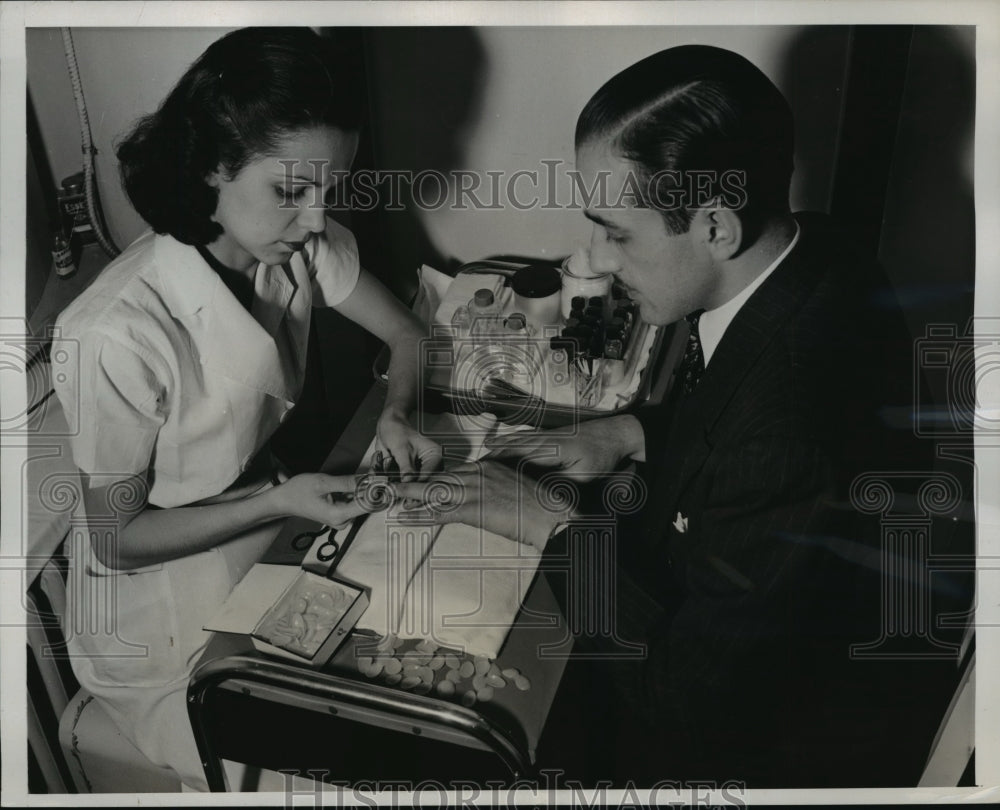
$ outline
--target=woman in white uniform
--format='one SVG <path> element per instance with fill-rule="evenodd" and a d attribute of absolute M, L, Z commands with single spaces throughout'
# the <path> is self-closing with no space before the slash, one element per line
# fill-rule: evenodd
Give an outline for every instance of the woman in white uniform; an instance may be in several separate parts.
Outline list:
<path fill-rule="evenodd" d="M 419 324 L 385 288 L 359 267 L 355 238 L 325 215 L 324 196 L 349 168 L 355 154 L 362 90 L 341 69 L 321 38 L 309 29 L 241 29 L 217 41 L 190 67 L 156 113 L 144 118 L 118 148 L 124 186 L 134 206 L 153 229 L 130 245 L 60 317 L 53 352 L 65 351 L 70 360 L 54 382 L 61 403 L 78 432 L 70 442 L 84 485 L 72 532 L 70 592 L 66 631 L 76 674 L 134 744 L 153 762 L 173 768 L 187 786 L 207 788 L 184 704 L 188 678 L 209 637 L 202 626 L 274 538 L 283 518 L 294 515 L 335 526 L 361 513 L 353 477 L 316 474 L 276 477 L 266 442 L 293 407 L 302 387 L 311 307 L 333 307 L 385 341 L 391 349 L 388 396 L 377 433 L 404 473 L 419 476 L 440 464 L 440 449 L 409 425 L 418 385 Z"/>

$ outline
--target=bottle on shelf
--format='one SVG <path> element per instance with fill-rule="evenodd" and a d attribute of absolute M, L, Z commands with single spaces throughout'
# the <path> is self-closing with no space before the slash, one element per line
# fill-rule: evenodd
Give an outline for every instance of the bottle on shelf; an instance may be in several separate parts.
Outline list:
<path fill-rule="evenodd" d="M 52 254 L 54 267 L 57 277 L 62 278 L 68 278 L 74 275 L 77 269 L 70 243 L 64 232 L 60 230 L 54 236 L 52 247 Z"/>

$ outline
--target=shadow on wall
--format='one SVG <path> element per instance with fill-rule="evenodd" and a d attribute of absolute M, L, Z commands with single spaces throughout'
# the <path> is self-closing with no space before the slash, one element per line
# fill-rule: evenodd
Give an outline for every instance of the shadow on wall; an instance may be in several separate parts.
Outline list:
<path fill-rule="evenodd" d="M 447 172 L 464 164 L 465 134 L 480 122 L 482 93 L 488 67 L 482 42 L 473 28 L 381 28 L 368 30 L 367 39 L 369 58 L 367 65 L 371 106 L 370 115 L 375 166 L 381 170 L 434 171 Z M 412 295 L 416 288 L 415 270 L 424 261 L 441 270 L 453 270 L 458 262 L 440 254 L 429 238 L 410 196 L 406 194 L 401 202 L 405 210 L 379 210 L 379 232 L 393 235 L 391 242 L 382 243 L 380 259 L 403 296 Z M 427 181 L 426 194 L 430 200 L 438 194 L 433 181 Z M 386 105 L 385 99 L 407 99 L 409 103 Z M 381 92 L 383 87 L 391 88 L 391 93 Z"/>
<path fill-rule="evenodd" d="M 793 111 L 795 122 L 795 171 L 793 182 L 799 189 L 798 197 L 804 209 L 829 212 L 832 183 L 832 163 L 825 156 L 836 154 L 838 127 L 829 125 L 838 120 L 844 93 L 843 73 L 848 54 L 849 30 L 848 26 L 817 26 L 806 29 L 790 42 L 783 59 L 781 71 L 777 79 Z M 840 80 L 833 81 L 834 72 L 840 72 Z M 800 147 L 810 145 L 808 152 Z"/>
<path fill-rule="evenodd" d="M 975 30 L 952 26 L 914 26 L 907 46 L 901 44 L 902 28 L 885 28 L 886 47 L 898 49 L 906 65 L 883 64 L 884 72 L 899 69 L 898 86 L 865 72 L 877 69 L 870 48 L 854 66 L 855 76 L 848 76 L 835 88 L 829 84 L 830 64 L 846 65 L 850 56 L 849 28 L 841 26 L 808 28 L 791 42 L 784 57 L 781 82 L 796 116 L 796 143 L 829 142 L 829 150 L 814 150 L 812 154 L 837 154 L 836 166 L 818 165 L 818 159 L 796 153 L 796 180 L 804 191 L 800 196 L 810 208 L 834 213 L 846 223 L 866 224 L 874 231 L 871 243 L 894 285 L 914 336 L 923 336 L 929 323 L 952 324 L 961 335 L 973 309 L 975 225 L 972 162 L 975 103 Z M 879 105 L 876 95 L 864 101 L 873 117 L 841 122 L 839 129 L 828 130 L 832 105 L 844 111 L 847 91 L 860 95 L 888 93 Z M 884 206 L 871 208 L 884 191 Z M 844 86 L 851 77 L 856 82 L 852 89 Z M 876 121 L 882 108 L 888 117 Z M 872 200 L 861 198 L 873 192 Z"/>
<path fill-rule="evenodd" d="M 955 511 L 933 522 L 933 549 L 936 554 L 974 557 L 973 458 L 968 443 L 967 416 L 951 421 L 964 407 L 952 386 L 972 380 L 961 339 L 973 311 L 975 271 L 975 219 L 972 166 L 976 79 L 974 30 L 970 28 L 914 25 L 911 36 L 902 26 L 861 32 L 861 52 L 852 66 L 851 98 L 842 99 L 849 114 L 841 121 L 845 131 L 836 133 L 839 159 L 833 176 L 841 185 L 832 189 L 830 205 L 840 222 L 851 225 L 862 240 L 867 226 L 875 238 L 870 241 L 890 279 L 914 340 L 914 365 L 899 371 L 917 402 L 902 405 L 894 421 L 902 431 L 914 431 L 926 442 L 941 442 L 949 451 L 935 453 L 934 471 L 956 477 L 963 494 Z M 934 637 L 952 644 L 960 641 L 965 624 L 955 620 L 972 605 L 974 580 L 971 561 L 969 570 L 935 571 L 926 614 L 935 619 Z M 790 45 L 784 65 L 793 106 L 799 119 L 824 100 L 811 97 L 811 66 L 833 57 L 824 29 L 811 29 Z M 949 357 L 946 364 L 927 365 L 921 342 L 930 324 L 948 325 L 958 339 L 934 340 L 935 355 Z M 857 117 L 859 106 L 872 115 Z M 797 131 L 811 122 L 797 120 Z M 872 44 L 880 34 L 885 41 Z"/>
<path fill-rule="evenodd" d="M 369 112 L 353 170 L 432 170 L 447 172 L 463 163 L 464 130 L 478 119 L 484 60 L 483 49 L 475 32 L 465 28 L 375 29 L 339 28 L 322 32 L 342 58 L 350 62 L 367 81 Z M 305 389 L 294 412 L 274 437 L 275 451 L 294 472 L 317 470 L 373 382 L 371 366 L 381 342 L 332 310 L 316 310 L 313 314 Z M 403 210 L 385 211 L 390 189 L 386 183 L 380 190 L 380 205 L 372 211 L 354 210 L 337 216 L 357 237 L 362 264 L 407 304 L 417 291 L 416 270 L 424 261 L 444 271 L 453 265 L 432 244 L 408 194 L 399 201 Z M 406 99 L 405 104 L 386 104 L 385 98 Z M 392 87 L 392 94 L 381 92 L 382 87 Z"/>
<path fill-rule="evenodd" d="M 879 257 L 895 283 L 915 334 L 922 336 L 928 323 L 953 325 L 961 336 L 973 311 L 975 272 L 975 220 L 973 158 L 976 81 L 974 28 L 916 26 L 913 38 L 886 202 Z"/>

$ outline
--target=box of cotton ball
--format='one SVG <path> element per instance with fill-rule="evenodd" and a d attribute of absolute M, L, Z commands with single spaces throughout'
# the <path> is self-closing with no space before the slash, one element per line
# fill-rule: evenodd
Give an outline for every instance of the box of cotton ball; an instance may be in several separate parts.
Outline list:
<path fill-rule="evenodd" d="M 329 578 L 293 566 L 256 564 L 229 596 L 216 616 L 206 625 L 206 629 L 249 635 L 255 648 L 259 651 L 294 660 L 316 668 L 324 666 L 347 637 L 369 605 L 367 591 L 350 583 Z"/>
<path fill-rule="evenodd" d="M 327 578 L 303 570 L 261 619 L 251 635 L 255 647 L 261 651 L 288 656 L 307 662 L 312 666 L 321 667 L 327 662 L 353 628 L 368 605 L 368 599 L 365 592 L 347 583 Z"/>

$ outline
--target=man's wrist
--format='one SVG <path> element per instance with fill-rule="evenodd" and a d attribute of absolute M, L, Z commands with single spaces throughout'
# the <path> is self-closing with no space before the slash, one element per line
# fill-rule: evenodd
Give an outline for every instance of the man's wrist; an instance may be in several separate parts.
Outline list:
<path fill-rule="evenodd" d="M 537 528 L 537 535 L 530 543 L 540 550 L 544 550 L 548 542 L 566 529 L 578 516 L 574 510 L 568 509 L 561 512 L 546 512 L 546 517 Z"/>
<path fill-rule="evenodd" d="M 618 431 L 621 444 L 627 450 L 623 456 L 639 462 L 645 461 L 645 433 L 641 422 L 634 415 L 626 414 L 619 417 Z"/>

